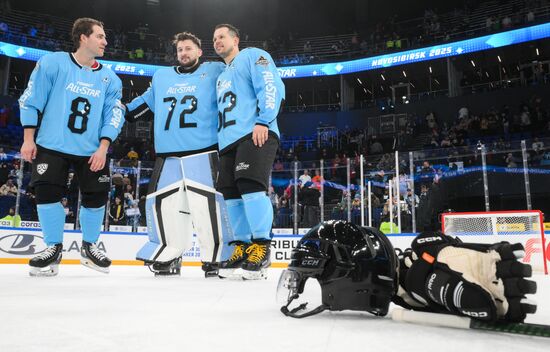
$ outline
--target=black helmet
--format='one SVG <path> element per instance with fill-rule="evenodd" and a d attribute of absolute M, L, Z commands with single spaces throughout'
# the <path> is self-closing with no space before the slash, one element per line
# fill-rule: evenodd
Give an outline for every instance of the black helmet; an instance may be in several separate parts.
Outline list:
<path fill-rule="evenodd" d="M 315 314 L 327 309 L 335 311 L 346 310 L 366 311 L 375 315 L 383 316 L 387 314 L 391 299 L 397 290 L 397 258 L 393 246 L 385 235 L 375 228 L 361 227 L 345 221 L 327 221 L 319 224 L 313 228 L 301 239 L 292 253 L 288 269 L 283 272 L 279 281 L 278 296 L 284 300 L 281 310 L 286 316 L 303 317 Z M 299 315 L 294 313 L 305 308 L 307 302 L 289 311 L 289 305 L 303 293 L 306 280 L 311 277 L 317 279 L 321 287 L 322 304 L 312 311 Z"/>

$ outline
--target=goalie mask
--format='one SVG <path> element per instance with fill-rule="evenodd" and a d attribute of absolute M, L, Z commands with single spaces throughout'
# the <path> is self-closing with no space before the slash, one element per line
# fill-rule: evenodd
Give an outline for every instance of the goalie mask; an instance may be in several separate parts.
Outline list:
<path fill-rule="evenodd" d="M 282 305 L 281 310 L 285 315 L 298 318 L 314 315 L 328 309 L 334 311 L 349 310 L 366 311 L 375 315 L 383 316 L 387 314 L 390 302 L 397 289 L 397 259 L 393 246 L 384 234 L 375 228 L 361 227 L 345 221 L 329 221 L 321 223 L 310 230 L 300 241 L 292 252 L 289 267 L 281 274 L 277 290 L 277 300 Z M 312 285 L 320 287 L 321 304 L 312 310 L 306 310 Z M 317 287 L 312 291 L 318 291 Z"/>

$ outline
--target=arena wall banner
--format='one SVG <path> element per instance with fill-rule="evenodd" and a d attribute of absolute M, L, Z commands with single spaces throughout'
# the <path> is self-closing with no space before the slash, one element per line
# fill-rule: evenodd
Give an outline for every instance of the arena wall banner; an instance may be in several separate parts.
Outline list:
<path fill-rule="evenodd" d="M 39 228 L 41 227 L 39 222 L 37 221 L 21 221 L 20 226 L 20 228 Z M 11 221 L 5 220 L 0 220 L 0 227 L 11 227 L 12 225 Z M 74 230 L 74 227 L 75 228 L 73 223 L 65 223 L 64 225 L 64 229 L 67 230 Z"/>
<path fill-rule="evenodd" d="M 539 25 L 516 29 L 465 40 L 441 44 L 423 48 L 404 51 L 353 60 L 328 63 L 279 67 L 279 73 L 283 79 L 345 74 L 390 67 L 436 59 L 467 54 L 546 38 L 550 37 L 550 22 Z M 151 77 L 155 71 L 164 66 L 104 60 L 100 60 L 101 63 L 110 68 L 117 74 L 122 74 Z M 31 48 L 4 42 L 0 42 L 0 54 L 14 58 L 37 61 L 50 51 L 41 49 Z"/>
<path fill-rule="evenodd" d="M 41 229 L 0 227 L 0 264 L 26 264 L 28 260 L 45 249 Z M 143 233 L 103 232 L 97 247 L 107 252 L 114 265 L 143 265 L 143 262 L 135 260 L 135 254 L 147 242 L 147 235 Z M 286 267 L 290 259 L 291 252 L 307 229 L 300 229 L 301 234 L 297 235 L 290 233 L 292 229 L 274 229 L 274 235 L 271 246 L 273 267 Z M 518 236 L 476 236 L 470 240 L 481 243 L 492 243 L 498 241 L 522 242 L 526 248 L 526 256 L 523 261 L 538 267 L 541 254 L 541 238 L 518 238 Z M 79 264 L 82 235 L 80 231 L 66 230 L 64 236 L 64 246 L 63 263 L 72 264 Z M 184 265 L 191 266 L 200 266 L 200 251 L 198 242 L 195 235 L 192 248 L 184 254 L 183 259 Z M 409 247 L 415 233 L 403 233 L 388 236 L 395 247 L 404 249 Z M 550 240 L 546 243 L 550 247 Z M 550 253 L 550 248 L 546 252 Z"/>

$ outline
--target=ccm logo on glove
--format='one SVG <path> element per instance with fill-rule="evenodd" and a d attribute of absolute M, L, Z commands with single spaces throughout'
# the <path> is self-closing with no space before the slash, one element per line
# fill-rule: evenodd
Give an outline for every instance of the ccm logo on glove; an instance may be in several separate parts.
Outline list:
<path fill-rule="evenodd" d="M 488 317 L 488 313 L 486 312 L 476 312 L 461 310 L 461 313 L 475 318 L 486 318 Z"/>
<path fill-rule="evenodd" d="M 440 236 L 437 236 L 433 237 L 419 238 L 417 241 L 417 243 L 422 244 L 422 243 L 431 242 L 442 241 L 442 238 Z"/>

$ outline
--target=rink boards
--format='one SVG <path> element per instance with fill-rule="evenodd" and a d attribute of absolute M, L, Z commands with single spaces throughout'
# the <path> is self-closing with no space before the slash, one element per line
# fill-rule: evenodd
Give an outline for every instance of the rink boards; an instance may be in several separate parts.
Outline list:
<path fill-rule="evenodd" d="M 0 264 L 13 263 L 27 263 L 30 258 L 43 251 L 45 247 L 42 237 L 42 231 L 38 228 L 31 228 L 36 224 L 30 223 L 18 228 L 8 227 L 0 227 Z M 136 260 L 135 255 L 140 248 L 147 242 L 147 236 L 144 228 L 140 228 L 138 233 L 124 232 L 102 232 L 98 244 L 99 248 L 105 251 L 112 260 L 114 265 L 143 265 L 143 262 Z M 501 241 L 520 242 L 524 244 L 526 251 L 525 262 L 533 265 L 538 271 L 542 271 L 542 241 L 540 237 L 515 235 L 503 236 L 468 236 L 462 239 L 469 242 L 490 243 Z M 273 229 L 274 235 L 272 242 L 272 259 L 273 267 L 285 267 L 289 261 L 291 252 L 307 229 L 300 229 L 298 235 L 292 233 L 292 229 Z M 71 264 L 79 264 L 82 233 L 76 230 L 65 230 L 64 237 L 64 263 Z M 194 236 L 192 248 L 184 254 L 183 263 L 190 266 L 200 265 L 200 252 L 196 236 Z M 388 235 L 394 247 L 405 249 L 409 246 L 416 233 L 404 233 Z M 550 254 L 550 241 L 546 241 L 547 251 L 547 261 Z M 67 224 L 66 228 L 71 228 L 71 224 Z"/>

